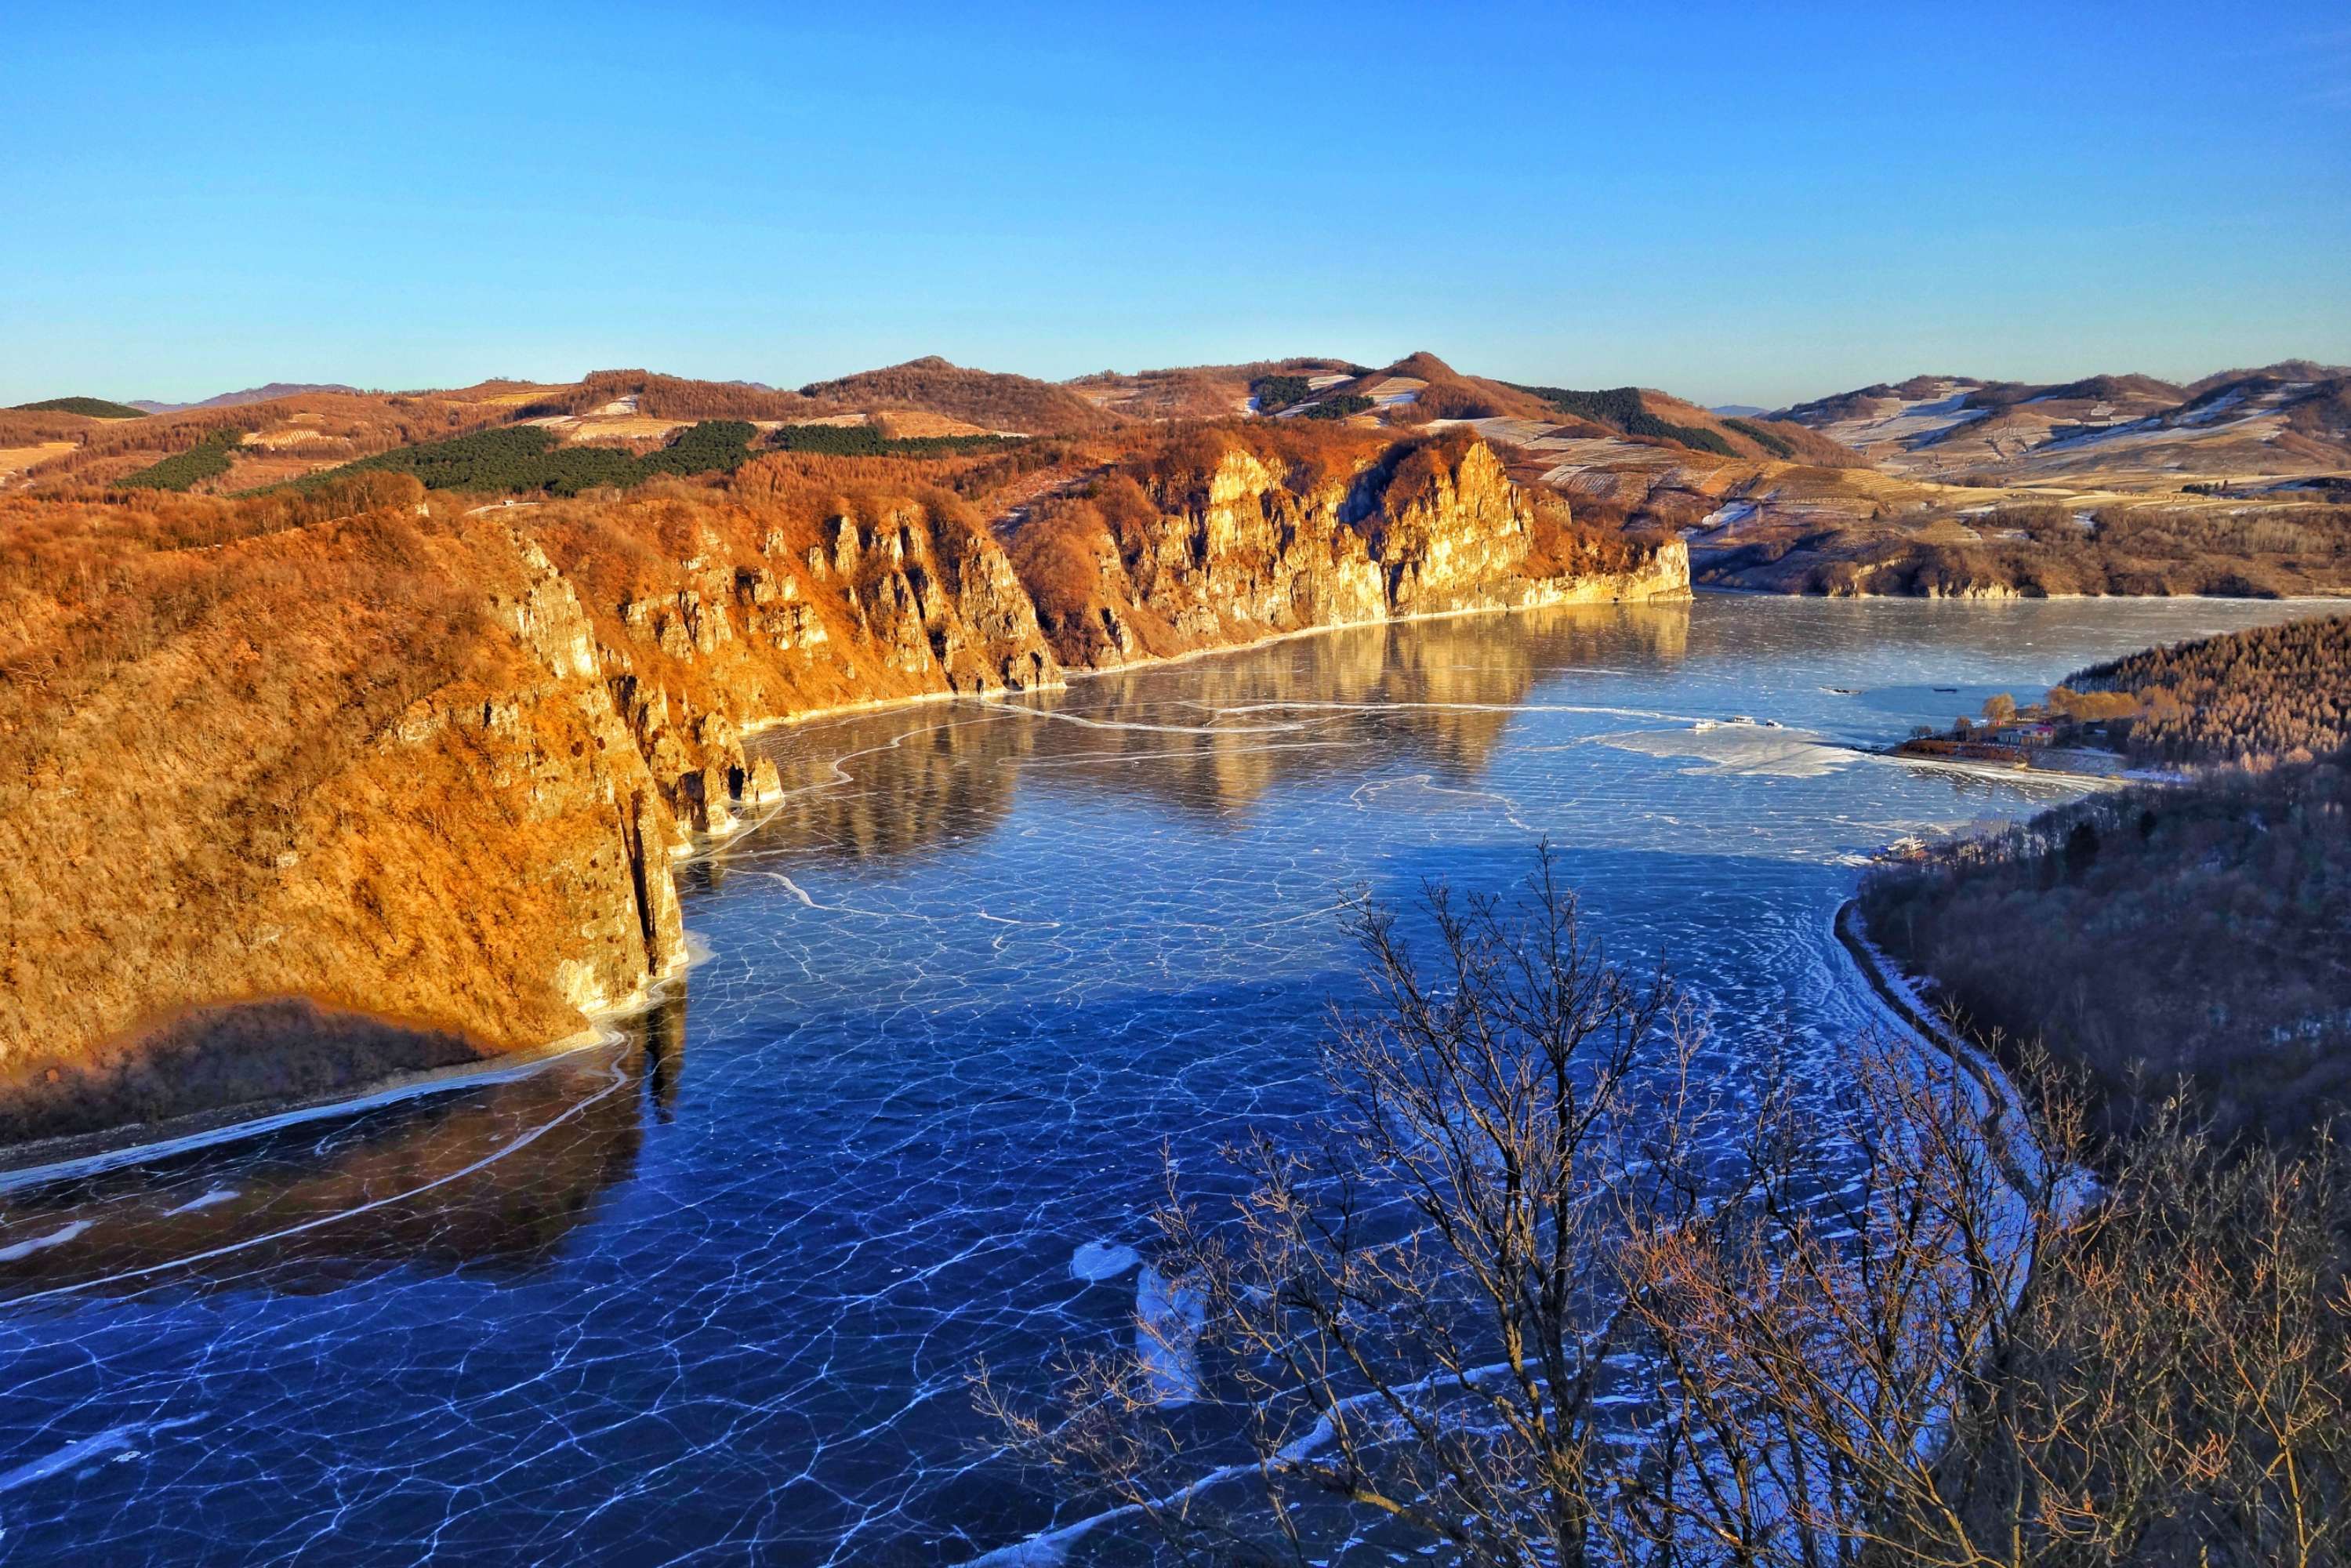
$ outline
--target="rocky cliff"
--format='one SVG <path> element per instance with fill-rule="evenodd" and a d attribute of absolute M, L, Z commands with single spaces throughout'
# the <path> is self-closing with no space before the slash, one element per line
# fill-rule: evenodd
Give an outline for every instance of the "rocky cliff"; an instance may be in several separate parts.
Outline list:
<path fill-rule="evenodd" d="M 772 766 L 747 754 L 743 737 L 763 724 L 862 704 L 1059 685 L 1065 666 L 1098 668 L 1399 615 L 1686 594 L 1685 555 L 1577 535 L 1562 505 L 1519 490 L 1484 444 L 1463 441 L 1290 452 L 1238 436 L 1089 468 L 996 527 L 951 493 L 883 482 L 811 493 L 803 473 L 750 467 L 727 488 L 486 512 L 371 491 L 349 517 L 327 496 L 298 515 L 171 498 L 80 514 L 9 596 L 0 731 L 23 755 L 0 787 L 0 852 L 45 873 L 0 889 L 0 1137 L 73 1131 L 209 1106 L 339 1092 L 382 1075 L 550 1041 L 643 1001 L 684 964 L 675 861 L 781 793 Z"/>
<path fill-rule="evenodd" d="M 85 657 L 39 689 L 11 689 L 7 728 L 23 767 L 0 791 L 0 843 L 15 865 L 42 869 L 0 892 L 0 1132 L 70 1131 L 214 1103 L 333 1092 L 400 1068 L 439 1066 L 571 1033 L 589 1013 L 634 1005 L 684 957 L 671 859 L 679 839 L 666 798 L 611 701 L 589 622 L 569 583 L 534 544 L 499 524 L 444 534 L 378 515 L 134 559 L 132 579 L 109 603 L 61 603 L 51 634 L 80 643 Z M 256 1040 L 301 1034 L 300 1051 L 256 1051 Z"/>
<path fill-rule="evenodd" d="M 1466 611 L 1686 597 L 1689 591 L 1687 554 L 1678 540 L 1646 549 L 1612 540 L 1606 549 L 1574 535 L 1564 501 L 1537 498 L 1510 481 L 1485 443 L 1467 440 L 1395 446 L 1353 468 L 1311 465 L 1236 445 L 1193 467 L 1120 470 L 1038 507 L 1007 531 L 1021 578 L 1035 597 L 1040 622 L 1064 664 L 1096 669 L 1231 645 L 1303 630 Z"/>

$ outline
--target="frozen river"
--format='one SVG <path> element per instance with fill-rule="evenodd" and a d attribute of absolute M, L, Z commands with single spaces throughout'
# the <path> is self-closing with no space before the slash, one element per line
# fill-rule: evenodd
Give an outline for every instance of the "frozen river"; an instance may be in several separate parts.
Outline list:
<path fill-rule="evenodd" d="M 1855 752 L 2010 691 L 2023 700 L 2092 658 L 2315 608 L 2199 601 L 1969 604 L 1708 597 L 1690 606 L 1559 611 L 1345 631 L 1098 680 L 1036 697 L 913 706 L 771 732 L 787 801 L 687 873 L 686 923 L 707 958 L 627 1040 L 520 1077 L 0 1197 L 0 1561 L 15 1563 L 958 1563 L 1042 1527 L 1053 1503 L 986 1458 L 966 1380 L 977 1361 L 1033 1379 L 1057 1345 L 1128 1338 L 1163 1139 L 1195 1167 L 1221 1138 L 1299 1113 L 1325 1007 L 1356 985 L 1336 909 L 1353 887 L 1402 902 L 1428 876 L 1481 888 L 1518 878 L 1546 834 L 1618 958 L 1663 958 L 1709 1009 L 1726 1057 L 1774 1039 L 1818 1045 L 1858 1026 L 1870 1008 L 1828 927 L 1868 852 L 1904 834 L 2032 810 L 2067 786 L 1906 767 Z"/>

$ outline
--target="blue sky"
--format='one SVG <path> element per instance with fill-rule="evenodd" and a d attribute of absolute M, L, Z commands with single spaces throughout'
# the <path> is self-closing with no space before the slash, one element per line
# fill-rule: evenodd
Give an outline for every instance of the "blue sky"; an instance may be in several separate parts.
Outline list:
<path fill-rule="evenodd" d="M 2035 380 L 2131 369 L 2176 377 L 2293 355 L 2351 361 L 2351 13 L 2331 5 L 1395 6 L 954 8 L 546 5 L 24 6 L 0 31 L 0 403 L 68 392 L 183 399 L 277 378 L 408 388 L 630 365 L 788 385 L 926 353 L 1043 376 L 1312 352 L 1379 362 L 1423 347 L 1476 372 L 1583 387 L 1640 382 L 1710 402 L 1776 402 L 1928 370 Z"/>

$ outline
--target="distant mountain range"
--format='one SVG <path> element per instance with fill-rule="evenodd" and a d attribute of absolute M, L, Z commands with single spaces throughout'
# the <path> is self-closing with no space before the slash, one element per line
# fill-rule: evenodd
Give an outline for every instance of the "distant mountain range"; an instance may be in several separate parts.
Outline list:
<path fill-rule="evenodd" d="M 1887 472 L 1925 478 L 1959 477 L 2019 482 L 2095 471 L 2152 480 L 2178 471 L 2267 473 L 2341 466 L 2351 455 L 2351 368 L 2297 360 L 2215 373 L 2184 386 L 2140 374 L 2102 374 L 2066 383 L 1989 382 L 1963 376 L 1919 376 L 1897 384 L 1880 383 L 1795 405 L 1776 417 L 1806 426 L 1861 453 Z"/>
<path fill-rule="evenodd" d="M 1844 559 L 1870 540 L 1902 536 L 1973 550 L 2009 536 L 1968 520 L 1991 508 L 2036 504 L 2086 517 L 2121 492 L 2152 506 L 2337 505 L 2351 492 L 2351 368 L 2304 359 L 2222 371 L 2184 384 L 2138 373 L 2099 374 L 2056 384 L 1933 374 L 1859 388 L 1764 413 L 1745 403 L 1706 408 L 1653 388 L 1539 386 L 1474 375 L 1424 351 L 1376 367 L 1322 355 L 1087 375 L 1061 382 L 975 369 L 933 355 L 785 391 L 749 379 L 721 382 L 617 369 L 559 383 L 499 378 L 454 389 L 378 394 L 340 383 L 266 383 L 181 405 L 146 399 L 132 409 L 89 397 L 54 398 L 0 413 L 0 484 L 47 491 L 131 483 L 172 457 L 164 474 L 225 494 L 283 484 L 401 449 L 518 426 L 510 442 L 626 448 L 631 462 L 703 421 L 744 422 L 758 428 L 737 441 L 762 449 L 882 452 L 901 442 L 967 442 L 1008 435 L 1085 440 L 1173 421 L 1301 420 L 1388 430 L 1401 435 L 1466 423 L 1496 445 L 1514 479 L 1558 491 L 1593 526 L 1680 530 L 1727 583 L 1775 586 L 1808 571 L 1812 555 Z"/>
<path fill-rule="evenodd" d="M 128 406 L 141 410 L 150 414 L 169 413 L 198 409 L 238 406 L 295 395 L 312 393 L 357 393 L 360 389 L 341 383 L 298 383 L 273 382 L 263 385 L 224 393 L 196 402 L 172 402 L 154 400 L 128 400 Z"/>

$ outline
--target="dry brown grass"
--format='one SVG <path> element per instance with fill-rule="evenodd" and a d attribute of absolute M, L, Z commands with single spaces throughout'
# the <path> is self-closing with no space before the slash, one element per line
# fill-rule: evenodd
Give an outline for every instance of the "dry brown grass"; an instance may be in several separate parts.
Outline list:
<path fill-rule="evenodd" d="M 832 404 L 869 409 L 923 409 L 986 429 L 1061 435 L 1081 435 L 1107 432 L 1121 423 L 1119 418 L 1068 388 L 1026 377 L 970 369 L 932 357 L 803 387 L 804 395 Z"/>
<path fill-rule="evenodd" d="M 292 996 L 421 1023 L 499 1048 L 538 1042 L 577 1027 L 579 1015 L 550 983 L 557 956 L 580 956 L 583 912 L 628 906 L 628 870 L 616 849 L 611 801 L 591 785 L 621 759 L 578 762 L 609 748 L 572 690 L 501 625 L 496 601 L 525 591 L 530 570 L 504 525 L 417 514 L 413 480 L 374 475 L 365 485 L 252 502 L 156 496 L 133 505 L 0 502 L 0 526 L 18 569 L 0 589 L 0 852 L 50 873 L 0 889 L 0 1080 L 26 1093 L 60 1062 L 79 1062 L 146 1020 L 185 1008 Z"/>
<path fill-rule="evenodd" d="M 77 444 L 69 441 L 54 441 L 13 447 L 0 447 L 0 477 L 11 476 L 74 450 Z"/>

